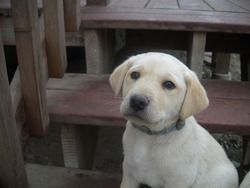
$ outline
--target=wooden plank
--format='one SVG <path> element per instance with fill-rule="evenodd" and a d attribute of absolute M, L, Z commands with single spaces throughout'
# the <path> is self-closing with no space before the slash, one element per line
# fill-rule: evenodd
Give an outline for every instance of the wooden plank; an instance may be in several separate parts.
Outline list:
<path fill-rule="evenodd" d="M 115 188 L 119 187 L 121 180 L 121 175 L 110 175 L 99 172 L 90 171 L 72 168 L 57 167 L 53 166 L 48 166 L 36 164 L 26 164 L 26 168 L 30 187 L 59 188 L 75 187 L 76 188 L 80 187 L 87 188 Z"/>
<path fill-rule="evenodd" d="M 114 99 L 114 95 L 109 85 L 107 78 L 100 78 L 96 75 L 80 75 L 73 77 L 73 75 L 69 75 L 65 80 L 54 79 L 50 79 L 48 83 L 47 95 L 51 118 L 52 121 L 68 123 L 93 125 L 102 126 L 124 126 L 126 121 L 120 114 L 119 110 L 121 99 Z M 250 103 L 250 86 L 249 82 L 237 82 L 218 80 L 204 80 L 202 82 L 206 89 L 210 100 L 210 107 L 196 116 L 199 123 L 200 123 L 211 132 L 225 132 L 230 131 L 241 134 L 249 134 L 250 132 L 249 115 L 250 111 L 249 107 Z"/>
<path fill-rule="evenodd" d="M 221 11 L 236 12 L 249 12 L 245 10 L 237 5 L 226 0 L 205 0 L 206 3 L 215 10 L 217 11 Z"/>
<path fill-rule="evenodd" d="M 153 9 L 151 8 L 162 9 L 179 9 L 179 8 L 178 4 L 176 0 L 150 0 L 146 7 L 146 8 L 150 8 Z"/>
<path fill-rule="evenodd" d="M 203 79 L 205 80 L 201 80 L 202 85 L 204 86 L 207 92 L 209 97 L 212 98 L 229 99 L 249 100 L 250 98 L 250 84 L 247 82 L 232 81 L 218 80 L 209 80 Z"/>
<path fill-rule="evenodd" d="M 135 0 L 120 0 L 122 1 L 118 1 L 111 6 L 116 7 L 121 7 L 125 8 L 123 7 L 139 8 L 144 8 L 147 4 L 149 1 L 147 0 L 133 1 Z"/>
<path fill-rule="evenodd" d="M 182 11 L 167 9 L 147 9 L 125 8 L 109 8 L 101 9 L 97 7 L 87 7 L 82 9 L 81 16 L 81 27 L 87 29 L 109 28 L 120 29 L 149 29 L 187 31 L 219 32 L 236 33 L 250 33 L 250 14 L 229 13 L 225 13 L 209 11 Z"/>
<path fill-rule="evenodd" d="M 178 1 L 179 3 L 180 9 L 189 10 L 207 10 L 211 11 L 214 10 L 203 1 L 197 0 L 180 0 Z"/>
<path fill-rule="evenodd" d="M 114 44 L 114 32 L 109 30 L 101 29 L 103 30 L 84 30 L 85 50 L 86 56 L 87 72 L 90 73 L 109 73 L 112 71 L 113 67 L 112 68 L 115 49 Z"/>
<path fill-rule="evenodd" d="M 42 61 L 41 54 L 41 46 L 39 26 L 36 1 L 35 0 L 29 1 L 31 0 L 18 1 L 20 0 L 11 0 L 13 19 L 14 28 L 15 32 L 16 44 L 21 80 L 23 97 L 24 99 L 27 118 L 27 124 L 29 131 L 31 135 L 40 137 L 44 135 L 47 126 L 49 121 L 47 105 L 45 90 L 45 84 L 43 81 L 41 74 L 41 66 Z"/>
<path fill-rule="evenodd" d="M 14 113 L 12 106 L 11 97 L 9 87 L 7 72 L 4 53 L 3 48 L 3 43 L 0 31 L 0 92 L 0 135 L 0 178 L 1 182 L 0 183 L 1 187 L 28 187 L 28 183 L 24 166 L 24 163 L 21 150 L 19 138 L 17 132 Z"/>
<path fill-rule="evenodd" d="M 187 63 L 190 69 L 194 71 L 197 75 L 200 80 L 202 76 L 203 66 L 204 57 L 205 49 L 206 37 L 206 33 L 202 33 L 194 32 L 192 33 L 190 33 L 188 46 L 188 52 Z"/>
<path fill-rule="evenodd" d="M 53 0 L 55 1 L 47 0 L 43 0 L 44 12 L 45 22 L 46 42 L 47 50 L 48 64 L 49 76 L 52 77 L 61 77 L 63 76 L 67 66 L 66 48 L 65 35 L 64 13 L 63 6 L 63 1 L 61 0 Z"/>
<path fill-rule="evenodd" d="M 245 135 L 250 135 L 249 112 L 250 101 L 248 100 L 244 100 L 226 99 L 228 100 L 217 98 L 209 98 L 210 102 L 210 104 L 208 108 L 195 116 L 198 122 L 205 128 L 210 132 L 220 133 L 231 132 L 236 134 Z"/>
<path fill-rule="evenodd" d="M 227 0 L 230 2 L 234 3 L 236 5 L 241 7 L 241 8 L 246 10 L 250 12 L 250 1 L 246 0 Z"/>
<path fill-rule="evenodd" d="M 70 32 L 75 32 L 79 31 L 80 21 L 80 0 L 64 0 L 64 15 L 65 27 L 65 31 Z"/>

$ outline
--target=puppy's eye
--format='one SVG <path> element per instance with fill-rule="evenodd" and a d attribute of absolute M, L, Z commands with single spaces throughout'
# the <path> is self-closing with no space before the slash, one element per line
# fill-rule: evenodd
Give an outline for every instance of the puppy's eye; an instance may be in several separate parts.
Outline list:
<path fill-rule="evenodd" d="M 133 72 L 132 72 L 130 76 L 131 76 L 131 78 L 135 80 L 139 78 L 140 77 L 140 73 L 135 71 Z"/>
<path fill-rule="evenodd" d="M 165 81 L 164 83 L 163 81 L 163 87 L 169 90 L 172 90 L 176 88 L 175 84 L 173 82 L 169 81 Z"/>

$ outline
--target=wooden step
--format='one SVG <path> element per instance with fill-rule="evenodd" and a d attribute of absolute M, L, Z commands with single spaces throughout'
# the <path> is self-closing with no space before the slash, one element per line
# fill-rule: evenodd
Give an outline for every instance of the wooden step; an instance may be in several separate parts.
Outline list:
<path fill-rule="evenodd" d="M 83 125 L 112 126 L 125 126 L 126 120 L 120 115 L 119 110 L 121 99 L 115 99 L 114 94 L 108 82 L 108 75 L 71 74 L 65 74 L 64 79 L 49 79 L 47 86 L 47 95 L 49 112 L 51 121 L 55 122 L 76 124 Z M 210 102 L 210 104 L 208 108 L 195 116 L 198 122 L 209 131 L 213 133 L 218 133 L 231 132 L 243 135 L 250 134 L 250 82 L 244 82 L 227 81 L 217 80 L 202 80 L 202 83 L 207 91 Z"/>
<path fill-rule="evenodd" d="M 30 164 L 26 164 L 26 169 L 29 185 L 30 188 L 70 188 L 68 187 L 77 188 L 118 188 L 120 184 L 121 179 L 121 175 L 108 175 L 101 172 L 97 172 L 78 169 L 74 168 L 70 168 L 50 166 L 35 164 Z"/>
<path fill-rule="evenodd" d="M 220 8 L 211 2 L 207 2 L 205 3 L 201 1 L 199 3 L 192 1 L 187 2 L 174 0 L 170 2 L 163 3 L 163 1 L 132 1 L 120 0 L 108 6 L 87 6 L 82 8 L 81 15 L 81 26 L 85 29 L 111 29 L 142 29 L 165 30 L 173 30 L 211 32 L 226 32 L 245 33 L 249 33 L 250 23 L 249 24 L 250 15 L 250 11 L 245 8 L 250 5 L 250 4 L 245 1 L 244 2 L 240 1 L 228 2 L 220 2 Z M 234 21 L 237 17 L 237 22 Z"/>

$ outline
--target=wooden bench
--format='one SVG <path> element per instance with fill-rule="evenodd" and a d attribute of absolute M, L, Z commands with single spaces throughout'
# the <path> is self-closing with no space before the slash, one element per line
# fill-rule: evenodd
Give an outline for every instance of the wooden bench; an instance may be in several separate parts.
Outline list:
<path fill-rule="evenodd" d="M 108 75 L 74 74 L 67 74 L 61 79 L 49 79 L 47 86 L 47 91 L 48 107 L 51 121 L 54 122 L 78 126 L 78 128 L 102 126 L 124 127 L 126 120 L 119 114 L 120 99 L 115 99 L 114 94 L 108 82 Z M 208 108 L 195 116 L 198 122 L 211 133 L 223 133 L 230 132 L 242 135 L 250 135 L 250 82 L 240 82 L 216 80 L 202 80 L 202 83 L 206 90 L 210 101 L 210 104 Z M 95 149 L 90 147 L 95 147 L 94 141 L 92 136 L 88 136 L 90 132 L 87 132 L 85 140 L 80 142 L 82 143 L 82 147 L 87 147 L 87 149 L 91 153 L 78 155 L 82 159 L 84 164 L 90 164 L 87 168 L 91 169 L 91 165 Z M 81 148 L 78 147 L 78 152 L 82 153 Z M 82 168 L 86 168 L 86 166 L 81 166 Z"/>

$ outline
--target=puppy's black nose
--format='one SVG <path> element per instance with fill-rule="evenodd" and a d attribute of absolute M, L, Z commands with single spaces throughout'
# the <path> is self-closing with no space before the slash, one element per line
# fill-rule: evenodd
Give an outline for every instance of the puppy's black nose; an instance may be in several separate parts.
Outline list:
<path fill-rule="evenodd" d="M 148 106 L 149 102 L 148 98 L 146 96 L 140 95 L 132 95 L 130 99 L 130 106 L 133 110 L 138 111 L 140 111 L 144 109 Z"/>

